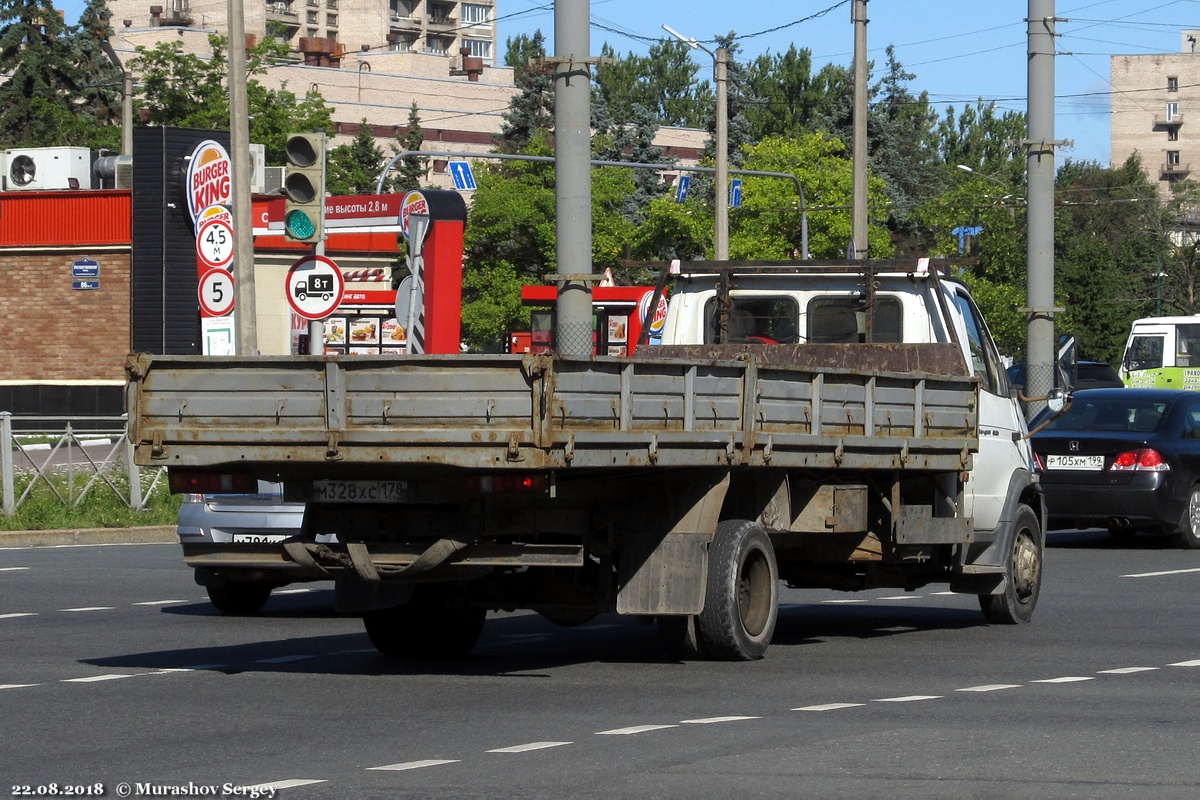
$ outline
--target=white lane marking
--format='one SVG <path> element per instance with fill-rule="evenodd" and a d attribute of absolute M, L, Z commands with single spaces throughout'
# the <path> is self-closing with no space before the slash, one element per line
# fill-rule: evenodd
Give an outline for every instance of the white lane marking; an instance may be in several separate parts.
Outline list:
<path fill-rule="evenodd" d="M 647 725 L 633 726 L 596 732 L 596 735 L 630 735 L 677 727 L 679 726 L 675 724 L 655 725 Z"/>
<path fill-rule="evenodd" d="M 922 701 L 935 699 L 939 699 L 943 696 L 912 695 L 904 696 L 885 698 L 876 698 L 872 702 L 893 702 L 897 703 Z"/>
<path fill-rule="evenodd" d="M 61 682 L 77 682 L 81 683 L 96 682 L 120 679 L 135 677 L 135 675 L 129 674 L 105 674 L 94 676 L 62 680 Z"/>
<path fill-rule="evenodd" d="M 887 632 L 891 633 L 912 632 L 917 631 L 920 629 L 910 626 L 892 626 L 894 627 L 880 628 L 876 629 L 877 632 Z"/>
<path fill-rule="evenodd" d="M 146 601 L 133 603 L 134 606 L 158 606 L 172 604 L 185 603 L 190 601 L 172 599 L 168 600 Z"/>
<path fill-rule="evenodd" d="M 791 709 L 794 711 L 800 711 L 821 712 L 859 707 L 866 705 L 862 703 L 829 703 L 827 704 L 815 705 Z"/>
<path fill-rule="evenodd" d="M 931 596 L 955 596 L 961 593 L 950 591 L 941 591 L 939 592 L 935 592 L 931 593 Z"/>
<path fill-rule="evenodd" d="M 31 616 L 37 616 L 36 612 L 13 612 L 15 613 L 0 614 L 0 619 L 8 619 L 24 617 Z"/>
<path fill-rule="evenodd" d="M 1043 683 L 1050 684 L 1065 683 L 1089 681 L 1094 680 L 1094 677 L 1088 676 L 1064 676 L 1058 678 L 1033 680 L 1031 683 Z"/>
<path fill-rule="evenodd" d="M 314 655 L 289 655 L 256 660 L 252 663 L 269 664 L 280 664 L 309 659 L 318 657 Z"/>
<path fill-rule="evenodd" d="M 291 594 L 308 593 L 316 590 L 310 588 L 292 588 L 294 589 L 276 590 L 273 594 L 280 595 Z"/>
<path fill-rule="evenodd" d="M 0 572 L 5 572 L 18 571 L 29 570 L 30 568 L 26 566 L 16 566 L 12 567 L 0 567 Z"/>
<path fill-rule="evenodd" d="M 1166 666 L 1183 667 L 1193 667 L 1200 666 L 1200 658 L 1195 660 L 1191 660 L 1169 664 Z"/>
<path fill-rule="evenodd" d="M 955 690 L 958 692 L 988 692 L 1021 687 L 1017 684 L 988 684 L 962 688 Z"/>
<path fill-rule="evenodd" d="M 1174 575 L 1200 572 L 1200 568 L 1189 568 L 1183 569 L 1142 573 L 1130 574 L 1118 576 L 1124 578 L 1133 578 L 1154 577 Z"/>
<path fill-rule="evenodd" d="M 80 607 L 74 608 L 59 609 L 60 612 L 85 612 L 107 610 L 114 610 L 114 607 Z"/>
<path fill-rule="evenodd" d="M 821 602 L 825 604 L 846 604 L 865 603 L 869 600 L 865 598 L 857 598 L 855 599 L 848 599 L 826 600 Z"/>
<path fill-rule="evenodd" d="M 0 690 L 10 689 L 25 688 L 38 686 L 41 684 L 0 684 Z"/>
<path fill-rule="evenodd" d="M 1131 674 L 1149 671 L 1154 671 L 1160 669 L 1157 667 L 1125 667 L 1127 668 L 1122 668 L 1103 670 L 1099 671 L 1098 674 Z"/>
<path fill-rule="evenodd" d="M 876 598 L 877 600 L 886 601 L 911 600 L 920 599 L 920 595 L 910 594 L 905 595 L 889 596 Z"/>
<path fill-rule="evenodd" d="M 541 741 L 507 747 L 488 750 L 487 753 L 521 753 L 551 748 L 573 744 L 573 742 L 557 741 Z"/>
<path fill-rule="evenodd" d="M 247 791 L 243 792 L 244 795 L 248 795 L 250 789 L 256 788 L 262 790 L 277 790 L 328 782 L 327 780 L 321 779 L 292 779 L 260 784 L 244 787 Z"/>
<path fill-rule="evenodd" d="M 403 771 L 422 768 L 449 764 L 458 763 L 458 759 L 450 760 L 429 759 L 368 768 L 368 771 Z"/>
<path fill-rule="evenodd" d="M 681 720 L 681 724 L 711 724 L 738 721 L 761 719 L 761 717 L 755 716 L 724 716 L 720 717 L 716 717 L 693 719 Z"/>

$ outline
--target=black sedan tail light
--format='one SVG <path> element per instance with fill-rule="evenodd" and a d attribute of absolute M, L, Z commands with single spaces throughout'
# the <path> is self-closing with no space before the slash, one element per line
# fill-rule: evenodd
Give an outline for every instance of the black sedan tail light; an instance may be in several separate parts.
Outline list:
<path fill-rule="evenodd" d="M 1118 454 L 1114 459 L 1110 468 L 1111 471 L 1150 471 L 1161 472 L 1170 471 L 1170 466 L 1157 450 L 1150 448 L 1125 451 Z"/>

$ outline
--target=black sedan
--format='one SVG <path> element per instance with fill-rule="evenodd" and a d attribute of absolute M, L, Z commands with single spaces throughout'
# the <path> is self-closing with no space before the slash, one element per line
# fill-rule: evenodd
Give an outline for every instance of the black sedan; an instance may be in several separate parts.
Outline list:
<path fill-rule="evenodd" d="M 1032 441 L 1036 465 L 1045 494 L 1052 529 L 1102 527 L 1119 536 L 1142 531 L 1174 535 L 1181 547 L 1200 550 L 1200 392 L 1160 389 L 1094 389 L 1074 392 L 1067 410 L 1041 427 L 1034 420 Z"/>

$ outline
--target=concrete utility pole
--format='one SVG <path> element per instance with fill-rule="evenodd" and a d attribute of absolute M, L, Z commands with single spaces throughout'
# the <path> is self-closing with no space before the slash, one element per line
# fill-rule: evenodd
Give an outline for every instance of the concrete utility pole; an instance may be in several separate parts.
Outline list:
<path fill-rule="evenodd" d="M 589 356 L 593 353 L 592 284 L 594 277 L 592 262 L 590 89 L 590 35 L 590 0 L 558 0 L 554 7 L 555 53 L 554 60 L 555 113 L 556 213 L 557 234 L 556 245 L 558 291 L 556 345 L 558 352 L 567 356 Z"/>
<path fill-rule="evenodd" d="M 245 32 L 242 0 L 228 0 L 229 33 L 228 54 L 232 181 L 232 209 L 234 233 L 235 338 L 237 355 L 257 355 L 256 306 L 252 223 L 251 168 L 250 160 Z"/>
<path fill-rule="evenodd" d="M 852 20 L 854 25 L 853 79 L 854 83 L 853 108 L 853 141 L 852 232 L 853 258 L 864 258 L 868 256 L 867 171 L 867 100 L 868 94 L 867 79 L 867 23 L 866 8 L 868 0 L 853 0 Z"/>
<path fill-rule="evenodd" d="M 716 88 L 715 141 L 714 246 L 714 261 L 724 261 L 729 259 L 728 204 L 729 200 L 728 137 L 728 49 L 723 47 L 713 51 L 705 47 L 692 37 L 686 37 L 665 24 L 662 28 L 693 48 L 702 50 L 714 59 L 714 81 Z"/>
<path fill-rule="evenodd" d="M 1026 141 L 1028 213 L 1027 252 L 1027 315 L 1026 394 L 1031 397 L 1043 397 L 1054 385 L 1056 356 L 1054 316 L 1054 213 L 1055 147 L 1061 143 L 1054 140 L 1055 30 L 1055 0 L 1028 0 L 1028 137 Z M 1034 414 L 1044 404 L 1031 402 L 1029 413 Z"/>

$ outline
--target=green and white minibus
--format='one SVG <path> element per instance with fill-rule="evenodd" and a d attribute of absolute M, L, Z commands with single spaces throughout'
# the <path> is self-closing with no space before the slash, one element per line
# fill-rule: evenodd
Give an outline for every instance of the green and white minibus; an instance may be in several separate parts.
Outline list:
<path fill-rule="evenodd" d="M 1134 321 L 1125 349 L 1120 370 L 1121 378 L 1127 386 L 1190 389 L 1200 389 L 1200 315 L 1145 318 Z"/>

